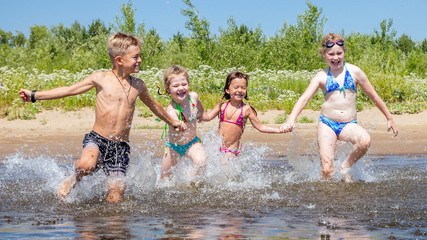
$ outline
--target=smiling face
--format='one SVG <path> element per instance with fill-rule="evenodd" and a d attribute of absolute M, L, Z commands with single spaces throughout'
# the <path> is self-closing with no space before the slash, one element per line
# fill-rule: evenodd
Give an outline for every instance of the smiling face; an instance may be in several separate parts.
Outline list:
<path fill-rule="evenodd" d="M 188 97 L 189 93 L 189 84 L 187 78 L 182 74 L 178 75 L 174 75 L 170 76 L 170 83 L 168 89 L 167 88 L 168 93 L 170 93 L 173 100 L 178 103 L 182 102 L 184 99 Z"/>
<path fill-rule="evenodd" d="M 330 68 L 335 70 L 339 69 L 343 67 L 344 63 L 345 50 L 342 47 L 335 44 L 333 47 L 329 48 L 324 52 L 323 56 L 326 62 L 329 66 Z"/>
<path fill-rule="evenodd" d="M 141 57 L 141 51 L 140 46 L 131 46 L 127 49 L 126 53 L 122 56 L 118 56 L 117 58 L 120 58 L 119 63 L 124 68 L 125 72 L 132 73 L 138 73 L 140 69 L 140 63 L 142 62 Z"/>
<path fill-rule="evenodd" d="M 246 97 L 247 89 L 247 83 L 246 79 L 242 78 L 236 78 L 232 80 L 229 86 L 225 91 L 230 95 L 230 99 L 236 101 L 244 101 L 242 100 Z"/>

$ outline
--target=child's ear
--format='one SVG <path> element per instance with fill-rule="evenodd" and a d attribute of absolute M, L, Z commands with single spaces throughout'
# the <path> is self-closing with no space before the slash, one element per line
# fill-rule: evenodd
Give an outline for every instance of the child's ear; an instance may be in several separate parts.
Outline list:
<path fill-rule="evenodd" d="M 229 92 L 229 89 L 225 89 L 225 91 L 227 94 L 231 94 Z"/>
<path fill-rule="evenodd" d="M 121 56 L 118 56 L 114 57 L 114 59 L 118 66 L 119 65 L 123 65 L 123 58 Z"/>

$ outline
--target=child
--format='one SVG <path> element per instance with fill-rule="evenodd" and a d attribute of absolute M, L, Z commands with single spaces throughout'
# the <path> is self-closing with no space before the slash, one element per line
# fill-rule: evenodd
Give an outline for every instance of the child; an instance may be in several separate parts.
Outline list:
<path fill-rule="evenodd" d="M 271 127 L 261 123 L 257 116 L 256 110 L 251 105 L 243 103 L 243 99 L 248 100 L 247 94 L 247 90 L 249 75 L 236 71 L 229 74 L 226 79 L 223 98 L 230 100 L 224 104 L 222 101 L 215 106 L 209 113 L 205 113 L 203 117 L 203 121 L 209 121 L 218 115 L 220 123 L 219 126 L 219 131 L 223 139 L 220 151 L 225 153 L 227 157 L 229 156 L 234 157 L 239 155 L 241 147 L 240 141 L 244 131 L 246 120 L 249 119 L 254 127 L 259 131 L 265 133 L 284 133 L 285 131 L 278 128 Z"/>
<path fill-rule="evenodd" d="M 341 166 L 340 171 L 345 182 L 350 182 L 349 168 L 355 163 L 367 152 L 371 142 L 370 137 L 364 128 L 357 124 L 356 117 L 356 95 L 357 91 L 356 86 L 359 85 L 365 93 L 375 104 L 387 119 L 387 130 L 393 129 L 394 136 L 398 136 L 398 130 L 395 125 L 392 115 L 369 81 L 364 72 L 358 67 L 349 63 L 345 63 L 344 59 L 346 48 L 343 38 L 339 35 L 330 33 L 323 38 L 320 52 L 329 67 L 319 72 L 314 76 L 306 90 L 297 102 L 288 118 L 287 122 L 282 125 L 282 129 L 284 129 L 292 131 L 295 127 L 295 122 L 297 117 L 311 98 L 315 95 L 318 89 L 322 89 L 325 97 L 325 101 L 322 105 L 318 128 L 318 141 L 321 163 L 321 176 L 326 179 L 331 179 L 334 169 L 334 149 L 337 140 L 349 142 L 353 144 L 353 148 L 349 155 Z"/>
<path fill-rule="evenodd" d="M 168 142 L 166 142 L 167 151 L 162 159 L 161 170 L 161 180 L 166 177 L 170 178 L 171 174 L 171 168 L 176 165 L 179 157 L 188 156 L 192 161 L 196 167 L 196 175 L 200 175 L 204 170 L 206 159 L 206 155 L 200 140 L 197 136 L 197 120 L 200 119 L 203 114 L 204 109 L 198 97 L 197 93 L 189 91 L 189 76 L 185 68 L 177 64 L 166 69 L 163 77 L 166 93 L 170 94 L 172 99 L 166 110 L 169 115 L 176 121 L 183 121 L 187 126 L 187 130 L 184 132 L 178 132 L 169 130 L 168 135 Z"/>
<path fill-rule="evenodd" d="M 122 33 L 117 33 L 108 38 L 108 51 L 112 64 L 112 71 L 93 73 L 83 80 L 70 86 L 43 91 L 31 91 L 24 89 L 19 90 L 20 97 L 26 102 L 40 100 L 56 99 L 79 94 L 86 92 L 95 87 L 97 92 L 96 97 L 95 123 L 91 132 L 85 135 L 83 142 L 83 149 L 80 160 L 75 161 L 75 172 L 65 180 L 58 188 L 58 195 L 61 199 L 65 199 L 76 184 L 85 176 L 102 168 L 109 178 L 107 201 L 112 202 L 118 202 L 122 200 L 125 189 L 124 177 L 128 166 L 130 149 L 128 142 L 135 106 L 135 102 L 138 97 L 148 106 L 153 113 L 172 126 L 185 130 L 185 125 L 178 121 L 171 118 L 165 111 L 162 106 L 151 97 L 143 80 L 130 76 L 130 74 L 139 72 L 141 60 L 140 42 L 136 37 Z"/>

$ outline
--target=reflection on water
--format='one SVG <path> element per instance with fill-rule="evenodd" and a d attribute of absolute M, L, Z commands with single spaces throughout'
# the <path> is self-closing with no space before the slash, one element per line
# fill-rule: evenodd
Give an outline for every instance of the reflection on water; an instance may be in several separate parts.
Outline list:
<path fill-rule="evenodd" d="M 413 156 L 367 156 L 357 164 L 352 174 L 357 181 L 349 184 L 340 181 L 338 175 L 334 181 L 325 182 L 319 180 L 318 155 L 307 153 L 302 156 L 291 152 L 285 156 L 271 154 L 269 147 L 247 144 L 243 156 L 237 161 L 221 164 L 221 154 L 217 153 L 216 138 L 208 136 L 204 138 L 210 154 L 206 175 L 195 184 L 190 184 L 186 176 L 192 165 L 190 161 L 183 159 L 174 171 L 175 176 L 171 181 L 158 182 L 160 159 L 153 156 L 152 151 L 134 145 L 133 160 L 127 177 L 128 187 L 124 202 L 117 204 L 109 204 L 105 202 L 106 178 L 101 172 L 85 178 L 64 203 L 55 196 L 57 186 L 72 170 L 73 159 L 55 154 L 37 154 L 37 148 L 30 154 L 19 153 L 0 157 L 0 238 L 46 239 L 139 239 L 143 238 L 158 239 L 359 239 L 427 239 L 427 210 L 426 206 L 427 192 L 427 155 Z M 337 155 L 339 159 L 346 157 Z"/>

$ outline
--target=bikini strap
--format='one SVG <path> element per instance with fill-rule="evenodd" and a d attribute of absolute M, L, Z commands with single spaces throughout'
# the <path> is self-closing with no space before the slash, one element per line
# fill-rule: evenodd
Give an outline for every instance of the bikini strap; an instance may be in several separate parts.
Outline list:
<path fill-rule="evenodd" d="M 185 116 L 184 117 L 183 111 L 180 105 L 173 100 L 172 100 L 175 104 L 175 106 L 179 114 L 178 113 L 178 118 L 179 120 L 184 122 L 188 122 L 188 121 Z M 192 114 L 193 111 L 192 110 L 194 108 L 196 108 L 196 106 L 192 100 L 190 96 L 188 96 L 188 99 L 191 105 L 191 111 L 192 111 L 191 114 Z M 189 116 L 191 117 L 193 115 Z"/>
<path fill-rule="evenodd" d="M 173 100 L 172 100 L 175 104 L 175 108 L 177 109 L 178 113 L 178 119 L 181 121 L 187 122 L 187 121 L 184 115 L 183 116 L 183 112 L 181 106 Z"/>
<path fill-rule="evenodd" d="M 221 122 L 225 120 L 224 119 L 225 113 L 229 103 L 231 102 L 229 101 L 228 101 L 225 106 L 223 110 L 220 111 L 220 120 Z"/>

